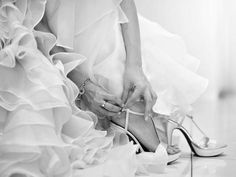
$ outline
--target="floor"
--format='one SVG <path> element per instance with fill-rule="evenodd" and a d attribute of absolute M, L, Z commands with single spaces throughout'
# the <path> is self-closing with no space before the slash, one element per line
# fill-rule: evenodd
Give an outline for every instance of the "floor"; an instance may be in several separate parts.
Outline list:
<path fill-rule="evenodd" d="M 167 177 L 230 177 L 236 177 L 236 95 L 229 95 L 224 98 L 220 99 L 212 100 L 201 100 L 194 105 L 195 109 L 194 113 L 196 121 L 203 130 L 211 137 L 227 144 L 228 146 L 226 150 L 225 154 L 218 157 L 204 158 L 200 158 L 193 155 L 190 150 L 184 138 L 180 133 L 175 136 L 180 137 L 180 146 L 183 152 L 181 158 L 173 164 L 168 166 L 165 173 L 156 176 Z"/>

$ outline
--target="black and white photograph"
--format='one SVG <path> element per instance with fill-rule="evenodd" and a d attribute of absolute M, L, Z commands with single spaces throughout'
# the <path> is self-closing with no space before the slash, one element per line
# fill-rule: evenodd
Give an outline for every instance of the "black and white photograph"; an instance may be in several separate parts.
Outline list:
<path fill-rule="evenodd" d="M 236 177 L 236 172 L 236 0 L 230 0 L 0 0 L 0 177 Z"/>

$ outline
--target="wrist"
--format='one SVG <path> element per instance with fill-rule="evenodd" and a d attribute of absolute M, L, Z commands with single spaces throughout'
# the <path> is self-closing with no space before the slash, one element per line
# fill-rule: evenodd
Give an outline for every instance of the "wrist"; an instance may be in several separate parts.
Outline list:
<path fill-rule="evenodd" d="M 82 95 L 84 95 L 86 91 L 86 86 L 93 81 L 90 80 L 90 78 L 88 78 L 85 80 L 84 81 L 79 87 L 78 85 L 79 91 L 79 95 L 78 93 L 77 101 L 80 101 L 82 97 Z"/>
<path fill-rule="evenodd" d="M 78 87 L 79 87 L 83 84 L 86 79 L 90 78 L 88 74 L 80 71 L 80 70 L 75 69 L 69 73 L 68 76 L 77 86 Z"/>
<path fill-rule="evenodd" d="M 133 55 L 135 54 L 131 55 L 128 55 L 127 53 L 126 60 L 126 67 L 129 68 L 142 68 L 142 59 L 140 55 L 137 54 Z"/>
<path fill-rule="evenodd" d="M 126 63 L 125 70 L 126 71 L 142 71 L 143 69 L 142 68 L 142 64 L 136 63 Z"/>

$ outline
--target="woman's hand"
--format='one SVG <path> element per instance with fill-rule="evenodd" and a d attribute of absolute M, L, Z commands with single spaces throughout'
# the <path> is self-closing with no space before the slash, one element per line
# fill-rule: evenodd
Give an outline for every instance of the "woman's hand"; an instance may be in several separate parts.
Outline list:
<path fill-rule="evenodd" d="M 122 98 L 123 101 L 126 102 L 125 107 L 128 108 L 130 107 L 137 101 L 143 100 L 145 103 L 145 119 L 149 119 L 148 118 L 152 112 L 152 108 L 156 102 L 157 98 L 157 96 L 155 92 L 154 92 L 141 67 L 135 66 L 128 66 L 125 71 L 124 78 L 124 88 Z"/>
<path fill-rule="evenodd" d="M 124 41 L 126 52 L 126 70 L 124 76 L 124 89 L 122 99 L 125 103 L 126 100 L 126 108 L 128 108 L 138 100 L 143 99 L 145 102 L 145 119 L 147 119 L 152 112 L 152 108 L 156 101 L 157 97 L 155 93 L 152 89 L 151 86 L 143 72 L 142 68 L 142 64 L 140 34 L 137 11 L 134 0 L 127 0 L 121 2 L 121 7 L 124 12 L 129 20 L 129 23 L 125 23 L 121 24 L 122 33 Z"/>
<path fill-rule="evenodd" d="M 122 107 L 122 100 L 119 98 L 111 94 L 106 90 L 100 86 L 92 82 L 88 82 L 85 87 L 85 92 L 82 96 L 82 99 L 87 107 L 93 112 L 99 116 L 105 117 L 111 117 L 116 115 L 121 111 Z"/>

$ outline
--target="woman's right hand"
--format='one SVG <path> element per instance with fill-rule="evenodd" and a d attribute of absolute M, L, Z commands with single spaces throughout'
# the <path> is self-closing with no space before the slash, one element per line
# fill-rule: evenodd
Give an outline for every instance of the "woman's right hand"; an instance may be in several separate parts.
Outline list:
<path fill-rule="evenodd" d="M 85 87 L 85 92 L 82 96 L 82 99 L 84 103 L 89 109 L 91 111 L 99 116 L 106 117 L 112 117 L 116 115 L 121 111 L 123 103 L 121 99 L 111 94 L 106 90 L 100 86 L 92 82 L 88 82 Z"/>

